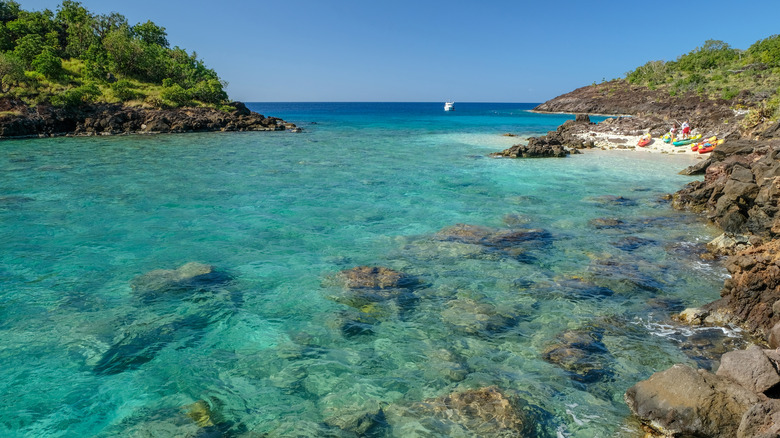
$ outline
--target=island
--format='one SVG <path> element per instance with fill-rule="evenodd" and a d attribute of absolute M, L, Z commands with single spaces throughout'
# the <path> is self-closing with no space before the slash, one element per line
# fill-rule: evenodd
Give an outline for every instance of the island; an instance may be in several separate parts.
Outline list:
<path fill-rule="evenodd" d="M 227 84 L 195 55 L 177 46 L 171 47 L 165 29 L 150 21 L 133 25 L 119 12 L 103 15 L 93 14 L 77 1 L 64 0 L 56 11 L 26 11 L 15 1 L 0 2 L 0 138 L 45 137 L 67 135 L 96 135 L 214 131 L 260 131 L 301 130 L 293 124 L 252 112 L 243 103 L 230 101 L 224 89 Z"/>
<path fill-rule="evenodd" d="M 708 245 L 709 257 L 723 257 L 730 276 L 726 279 L 717 301 L 670 316 L 673 324 L 737 326 L 756 339 L 749 349 L 723 353 L 717 370 L 698 369 L 682 364 L 658 372 L 628 389 L 624 400 L 650 436 L 765 437 L 780 435 L 780 325 L 780 160 L 780 35 L 776 35 L 756 42 L 746 50 L 738 50 L 721 41 L 707 41 L 700 47 L 669 62 L 651 61 L 628 73 L 625 77 L 583 87 L 536 106 L 535 111 L 579 114 L 554 131 L 492 155 L 500 157 L 564 157 L 569 153 L 591 148 L 642 149 L 635 141 L 647 133 L 659 144 L 666 133 L 687 120 L 697 133 L 725 140 L 702 156 L 702 161 L 682 172 L 691 175 L 704 175 L 704 180 L 693 181 L 669 198 L 675 208 L 697 212 L 724 232 Z M 598 124 L 591 123 L 588 113 L 609 116 Z M 688 144 L 671 152 L 690 152 Z"/>

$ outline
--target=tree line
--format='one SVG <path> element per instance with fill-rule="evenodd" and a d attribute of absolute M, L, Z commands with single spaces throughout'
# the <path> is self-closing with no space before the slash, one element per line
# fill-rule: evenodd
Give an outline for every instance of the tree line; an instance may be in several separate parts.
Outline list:
<path fill-rule="evenodd" d="M 0 1 L 0 91 L 7 94 L 17 87 L 30 88 L 41 82 L 66 83 L 70 81 L 72 86 L 65 92 L 50 96 L 51 103 L 67 105 L 94 100 L 103 93 L 101 89 L 110 88 L 113 98 L 123 101 L 145 97 L 134 86 L 133 81 L 161 86 L 158 96 L 170 105 L 179 106 L 197 101 L 208 104 L 220 104 L 227 101 L 226 85 L 212 69 L 207 68 L 194 52 L 190 54 L 178 46 L 170 47 L 165 28 L 150 21 L 133 25 L 121 14 L 93 14 L 77 1 L 64 0 L 56 11 L 25 11 L 17 1 Z M 63 68 L 63 62 L 78 60 L 80 78 Z"/>

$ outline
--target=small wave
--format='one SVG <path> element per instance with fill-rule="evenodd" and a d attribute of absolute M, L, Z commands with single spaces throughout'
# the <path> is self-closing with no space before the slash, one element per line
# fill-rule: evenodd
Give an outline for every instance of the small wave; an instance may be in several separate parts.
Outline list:
<path fill-rule="evenodd" d="M 679 342 L 683 342 L 684 338 L 688 338 L 697 334 L 706 332 L 719 331 L 725 336 L 729 338 L 739 338 L 744 336 L 743 330 L 737 327 L 708 326 L 706 327 L 695 327 L 650 321 L 645 320 L 641 318 L 636 318 L 635 324 L 642 326 L 649 331 L 652 335 L 673 340 Z"/>

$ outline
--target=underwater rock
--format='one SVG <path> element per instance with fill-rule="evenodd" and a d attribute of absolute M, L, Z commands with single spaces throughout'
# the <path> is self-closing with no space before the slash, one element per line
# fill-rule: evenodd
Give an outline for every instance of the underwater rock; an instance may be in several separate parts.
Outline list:
<path fill-rule="evenodd" d="M 196 262 L 189 262 L 174 270 L 158 269 L 136 277 L 131 280 L 131 285 L 133 292 L 139 295 L 145 301 L 154 301 L 158 298 L 183 292 L 189 292 L 228 282 L 230 278 L 227 274 L 215 270 L 213 266 Z"/>
<path fill-rule="evenodd" d="M 613 358 L 606 346 L 601 341 L 602 335 L 599 331 L 574 330 L 565 332 L 558 336 L 558 343 L 549 346 L 543 353 L 543 359 L 562 368 L 568 372 L 574 380 L 585 383 L 593 383 L 611 375 L 610 364 Z"/>
<path fill-rule="evenodd" d="M 345 287 L 352 289 L 374 289 L 378 290 L 387 289 L 396 289 L 411 288 L 418 285 L 418 281 L 415 277 L 389 268 L 383 267 L 360 266 L 348 270 L 342 271 L 338 274 Z"/>
<path fill-rule="evenodd" d="M 417 304 L 418 298 L 413 291 L 422 285 L 416 277 L 384 267 L 377 267 L 361 266 L 348 270 L 342 271 L 325 281 L 325 287 L 334 284 L 341 286 L 342 290 L 332 290 L 328 298 L 339 303 L 352 307 L 367 315 L 377 317 L 386 317 L 411 310 Z"/>
<path fill-rule="evenodd" d="M 575 299 L 579 300 L 586 299 L 600 299 L 610 297 L 614 295 L 614 291 L 607 287 L 600 286 L 584 280 L 580 278 L 570 278 L 568 279 L 558 280 L 552 285 L 550 293 L 555 296 L 559 296 L 564 299 Z"/>
<path fill-rule="evenodd" d="M 487 303 L 478 301 L 472 298 L 464 297 L 459 297 L 448 302 L 441 314 L 443 321 L 447 324 L 464 333 L 471 334 L 493 334 L 505 331 L 517 325 L 519 316 L 500 311 L 492 305 Z"/>
<path fill-rule="evenodd" d="M 480 246 L 489 251 L 496 251 L 503 255 L 513 257 L 522 262 L 529 261 L 526 251 L 534 249 L 538 249 L 551 243 L 553 238 L 550 232 L 542 229 L 496 229 L 487 227 L 465 224 L 457 224 L 453 226 L 445 228 L 436 233 L 434 239 L 439 241 L 460 243 Z"/>
<path fill-rule="evenodd" d="M 530 405 L 518 396 L 491 386 L 459 392 L 414 404 L 408 408 L 394 407 L 387 412 L 387 417 L 395 432 L 402 436 L 461 436 L 534 438 L 544 436 L 541 432 L 544 420 L 542 411 Z"/>
<path fill-rule="evenodd" d="M 619 206 L 623 207 L 628 206 L 636 206 L 638 201 L 620 196 L 610 195 L 604 195 L 598 197 L 592 198 L 593 201 L 599 204 L 606 206 Z"/>
<path fill-rule="evenodd" d="M 619 219 L 613 218 L 597 218 L 589 221 L 589 224 L 593 227 L 597 229 L 614 228 L 618 228 L 626 226 L 626 222 Z"/>
<path fill-rule="evenodd" d="M 583 275 L 584 279 L 595 284 L 604 286 L 618 293 L 626 293 L 631 294 L 639 291 L 650 292 L 660 292 L 663 288 L 663 284 L 652 276 L 644 272 L 640 267 L 646 270 L 653 269 L 658 269 L 658 267 L 646 264 L 631 263 L 621 258 L 608 257 L 603 259 L 596 259 L 588 266 L 587 270 Z M 658 275 L 663 274 L 660 271 Z"/>
<path fill-rule="evenodd" d="M 630 252 L 647 245 L 655 244 L 656 242 L 650 239 L 643 238 L 635 236 L 627 236 L 625 237 L 613 242 L 610 242 L 610 244 L 623 251 Z"/>
<path fill-rule="evenodd" d="M 103 375 L 111 375 L 138 368 L 142 365 L 154 359 L 159 351 L 175 340 L 184 339 L 189 336 L 193 339 L 198 339 L 202 334 L 203 330 L 209 323 L 209 318 L 199 315 L 191 315 L 158 325 L 149 323 L 135 324 L 129 327 L 126 333 L 105 352 L 93 369 L 96 374 Z"/>

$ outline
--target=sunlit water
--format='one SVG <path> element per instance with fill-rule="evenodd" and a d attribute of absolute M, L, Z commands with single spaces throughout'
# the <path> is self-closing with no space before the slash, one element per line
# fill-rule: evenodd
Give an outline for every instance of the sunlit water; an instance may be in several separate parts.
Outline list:
<path fill-rule="evenodd" d="M 492 386 L 519 396 L 538 410 L 542 434 L 569 437 L 636 436 L 622 393 L 635 382 L 677 362 L 696 364 L 681 340 L 691 334 L 669 322 L 670 313 L 717 298 L 725 273 L 719 265 L 698 260 L 696 249 L 716 235 L 699 218 L 672 210 L 661 198 L 692 179 L 676 174 L 689 159 L 629 152 L 592 152 L 563 159 L 498 160 L 485 157 L 528 136 L 549 131 L 572 116 L 528 114 L 529 104 L 457 104 L 457 112 L 444 114 L 439 104 L 250 104 L 250 108 L 300 124 L 304 133 L 221 133 L 7 141 L 0 145 L 0 393 L 0 436 L 35 436 L 359 436 L 351 419 L 382 407 L 386 420 L 370 431 L 371 436 L 447 436 L 453 431 L 415 417 L 411 405 L 455 392 Z M 379 300 L 367 306 L 349 306 L 349 293 L 334 275 L 357 266 L 382 266 L 406 273 L 419 283 L 404 300 Z M 213 265 L 223 276 L 217 283 L 147 299 L 132 289 L 132 280 L 155 269 L 174 269 L 192 260 Z M 534 228 L 541 237 L 499 248 L 444 238 L 438 232 L 458 224 L 486 227 L 496 233 Z M 570 332 L 590 335 L 593 370 L 566 369 L 548 354 Z M 211 408 L 211 418 L 196 422 L 197 401 Z"/>

